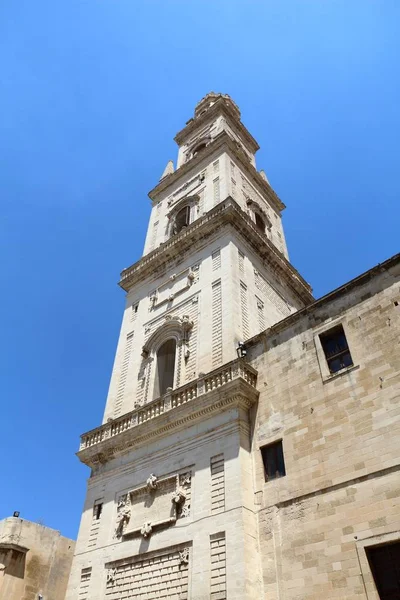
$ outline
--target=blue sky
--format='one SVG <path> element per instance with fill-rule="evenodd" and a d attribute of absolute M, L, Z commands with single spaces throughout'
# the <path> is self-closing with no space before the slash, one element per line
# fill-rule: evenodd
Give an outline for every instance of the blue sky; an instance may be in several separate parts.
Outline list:
<path fill-rule="evenodd" d="M 1 197 L 0 248 L 2 260 L 1 295 L 1 472 L 0 519 L 19 509 L 26 519 L 38 520 L 70 537 L 76 537 L 89 471 L 75 456 L 80 434 L 100 424 L 109 381 L 124 302 L 123 292 L 116 286 L 120 270 L 140 258 L 150 207 L 147 192 L 156 184 L 169 158 L 176 158 L 175 134 L 192 115 L 195 104 L 210 90 L 228 92 L 241 107 L 243 121 L 262 146 L 256 160 L 287 207 L 284 222 L 291 260 L 320 296 L 399 251 L 399 158 L 400 120 L 399 38 L 400 4 L 399 0 L 236 0 L 3 0 L 0 4 L 0 187 Z"/>

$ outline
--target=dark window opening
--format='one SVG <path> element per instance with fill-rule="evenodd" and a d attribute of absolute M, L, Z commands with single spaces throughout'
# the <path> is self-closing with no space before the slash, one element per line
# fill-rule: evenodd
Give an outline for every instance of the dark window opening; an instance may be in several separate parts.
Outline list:
<path fill-rule="evenodd" d="M 176 339 L 170 339 L 162 344 L 157 353 L 157 373 L 155 391 L 155 398 L 159 397 L 165 394 L 168 388 L 172 388 L 174 383 L 175 360 L 176 354 Z"/>
<path fill-rule="evenodd" d="M 329 369 L 332 374 L 337 372 L 344 368 L 352 366 L 353 364 L 347 341 L 342 325 L 340 325 L 322 334 L 321 333 L 320 338 Z"/>
<path fill-rule="evenodd" d="M 98 503 L 94 505 L 94 507 L 93 511 L 95 520 L 99 520 L 102 513 L 102 509 L 103 505 L 102 503 Z"/>
<path fill-rule="evenodd" d="M 397 542 L 374 547 L 365 548 L 372 573 L 379 596 L 381 600 L 400 600 L 400 542 Z"/>
<path fill-rule="evenodd" d="M 183 228 L 187 227 L 190 223 L 190 206 L 185 206 L 178 212 L 175 218 L 173 230 L 173 234 L 178 234 Z"/>
<path fill-rule="evenodd" d="M 284 460 L 282 440 L 261 448 L 261 452 L 264 466 L 265 481 L 269 481 L 286 475 L 285 465 Z"/>
<path fill-rule="evenodd" d="M 257 228 L 260 232 L 265 233 L 265 223 L 263 219 L 260 215 L 260 214 L 256 212 L 255 215 L 255 223 Z"/>

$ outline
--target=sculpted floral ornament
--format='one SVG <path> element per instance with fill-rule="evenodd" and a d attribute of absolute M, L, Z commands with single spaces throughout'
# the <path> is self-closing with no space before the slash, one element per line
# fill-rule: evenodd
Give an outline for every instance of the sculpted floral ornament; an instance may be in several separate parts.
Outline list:
<path fill-rule="evenodd" d="M 186 498 L 186 494 L 185 490 L 181 487 L 174 492 L 174 493 L 172 497 L 172 502 L 176 504 L 178 506 L 182 505 L 185 502 Z"/>
<path fill-rule="evenodd" d="M 145 538 L 147 538 L 152 532 L 152 526 L 150 522 L 145 522 L 147 523 L 144 523 L 141 529 L 141 535 Z"/>
<path fill-rule="evenodd" d="M 116 526 L 115 530 L 114 537 L 119 538 L 123 535 L 124 530 L 130 519 L 131 513 L 131 505 L 130 494 L 126 494 L 125 496 L 120 497 L 117 506 L 117 513 Z"/>
<path fill-rule="evenodd" d="M 146 485 L 148 492 L 151 492 L 157 489 L 157 477 L 153 474 L 151 474 L 147 480 L 146 483 Z"/>
<path fill-rule="evenodd" d="M 112 568 L 107 570 L 107 577 L 106 581 L 107 585 L 109 584 L 113 585 L 115 582 L 116 572 L 116 568 Z"/>
<path fill-rule="evenodd" d="M 189 548 L 185 548 L 180 552 L 179 553 L 179 558 L 180 564 L 188 564 L 189 562 Z"/>

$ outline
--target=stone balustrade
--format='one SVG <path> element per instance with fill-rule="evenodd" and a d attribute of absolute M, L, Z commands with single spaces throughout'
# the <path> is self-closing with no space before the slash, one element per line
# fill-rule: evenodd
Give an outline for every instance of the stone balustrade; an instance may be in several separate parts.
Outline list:
<path fill-rule="evenodd" d="M 108 439 L 116 436 L 127 430 L 154 419 L 168 411 L 176 409 L 180 406 L 194 400 L 201 395 L 209 393 L 216 389 L 226 385 L 236 379 L 241 379 L 254 388 L 256 387 L 257 373 L 254 369 L 239 359 L 237 359 L 207 374 L 200 374 L 197 380 L 173 390 L 169 389 L 165 395 L 142 406 L 81 436 L 80 451 L 90 448 Z"/>

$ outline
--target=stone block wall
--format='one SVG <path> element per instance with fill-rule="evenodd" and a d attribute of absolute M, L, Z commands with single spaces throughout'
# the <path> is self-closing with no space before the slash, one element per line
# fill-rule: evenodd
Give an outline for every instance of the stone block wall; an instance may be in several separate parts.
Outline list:
<path fill-rule="evenodd" d="M 315 305 L 310 309 L 268 330 L 249 351 L 250 362 L 259 372 L 260 402 L 253 415 L 254 431 L 252 452 L 254 461 L 256 501 L 259 505 L 259 538 L 265 595 L 272 600 L 284 597 L 288 600 L 316 600 L 324 597 L 345 600 L 360 598 L 378 599 L 364 549 L 387 539 L 400 539 L 400 308 L 399 265 L 389 268 Z M 338 324 L 343 325 L 354 365 L 336 374 L 328 376 L 318 346 L 318 334 Z M 260 447 L 282 439 L 286 471 L 286 476 L 265 482 Z"/>

